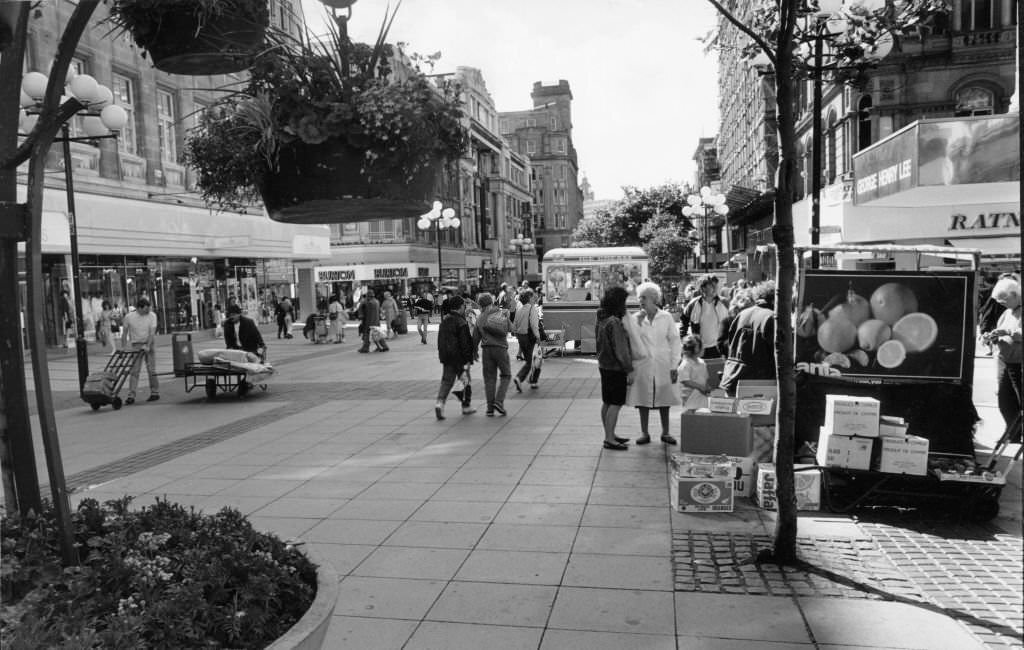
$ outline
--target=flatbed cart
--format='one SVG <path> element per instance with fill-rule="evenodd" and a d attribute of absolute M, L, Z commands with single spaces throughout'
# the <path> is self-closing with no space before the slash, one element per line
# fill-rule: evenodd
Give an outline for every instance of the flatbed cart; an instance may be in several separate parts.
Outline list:
<path fill-rule="evenodd" d="M 261 391 L 267 391 L 267 383 L 254 384 L 248 381 L 248 373 L 235 367 L 228 363 L 216 361 L 210 364 L 198 363 L 186 363 L 184 375 L 186 392 L 190 392 L 197 387 L 203 386 L 208 399 L 212 400 L 216 398 L 219 392 L 228 392 L 237 391 L 238 397 L 245 397 L 253 387 L 258 386 Z"/>
<path fill-rule="evenodd" d="M 993 519 L 999 512 L 999 500 L 1008 475 L 1024 453 L 1024 445 L 1020 446 L 1004 468 L 997 467 L 1009 443 L 1012 427 L 999 439 L 985 466 L 974 464 L 971 457 L 946 454 L 933 454 L 929 456 L 928 475 L 915 476 L 833 467 L 818 467 L 822 472 L 822 494 L 824 507 L 832 512 L 847 513 L 862 507 L 881 506 L 917 507 L 925 503 L 936 504 L 946 503 L 956 509 L 961 518 L 982 522 Z"/>
<path fill-rule="evenodd" d="M 119 392 L 130 375 L 135 364 L 141 362 L 142 350 L 115 350 L 108 360 L 103 370 L 90 374 L 87 378 L 81 393 L 82 398 L 95 411 L 108 404 L 112 406 L 114 410 L 119 410 L 123 404 Z"/>

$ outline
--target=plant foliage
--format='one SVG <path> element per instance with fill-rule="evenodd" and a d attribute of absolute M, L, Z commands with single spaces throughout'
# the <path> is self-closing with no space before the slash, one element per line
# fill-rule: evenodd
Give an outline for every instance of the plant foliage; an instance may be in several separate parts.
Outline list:
<path fill-rule="evenodd" d="M 22 518 L 15 516 L 2 519 L 2 557 L 0 627 L 4 647 L 13 650 L 21 648 L 261 648 L 282 635 L 303 616 L 316 594 L 316 568 L 302 553 L 272 535 L 257 533 L 239 511 L 227 508 L 208 516 L 163 500 L 137 510 L 129 510 L 130 497 L 101 504 L 91 499 L 83 500 L 72 518 L 80 565 L 62 568 L 57 525 L 53 510 Z"/>
<path fill-rule="evenodd" d="M 354 43 L 336 29 L 331 29 L 328 38 L 299 41 L 279 32 L 272 32 L 273 45 L 254 63 L 246 86 L 203 114 L 200 125 L 187 137 L 185 159 L 198 173 L 197 185 L 208 203 L 231 208 L 244 205 L 256 196 L 260 179 L 276 170 L 280 148 L 301 143 L 315 145 L 330 141 L 362 153 L 361 174 L 369 180 L 406 182 L 434 163 L 461 157 L 468 144 L 458 83 L 449 79 L 432 80 L 417 67 L 419 62 L 431 64 L 435 58 L 409 57 L 384 42 L 390 22 L 386 22 L 375 45 Z"/>

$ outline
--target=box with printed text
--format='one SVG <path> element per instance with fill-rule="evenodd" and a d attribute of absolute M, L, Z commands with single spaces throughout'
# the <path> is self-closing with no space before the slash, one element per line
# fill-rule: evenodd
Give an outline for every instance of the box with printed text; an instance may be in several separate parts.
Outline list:
<path fill-rule="evenodd" d="M 824 428 L 828 429 L 834 434 L 848 436 L 859 436 L 863 438 L 874 438 L 879 436 L 880 402 L 874 398 L 830 394 L 826 396 L 826 407 Z"/>

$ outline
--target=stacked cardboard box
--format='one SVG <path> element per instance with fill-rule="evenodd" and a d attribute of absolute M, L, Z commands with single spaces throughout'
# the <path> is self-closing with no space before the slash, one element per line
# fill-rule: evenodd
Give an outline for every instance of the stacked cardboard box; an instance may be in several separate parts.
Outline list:
<path fill-rule="evenodd" d="M 923 476 L 927 474 L 930 443 L 926 438 L 907 434 L 907 425 L 901 418 L 882 416 L 880 423 L 879 450 L 872 468 L 880 472 Z"/>
<path fill-rule="evenodd" d="M 880 402 L 875 398 L 838 395 L 827 395 L 826 400 L 825 424 L 820 430 L 817 459 L 819 465 L 864 470 L 870 469 L 873 443 L 879 434 Z"/>
<path fill-rule="evenodd" d="M 735 465 L 725 456 L 704 456 L 689 454 L 677 454 L 672 456 L 673 472 L 670 499 L 672 507 L 680 512 L 733 512 L 733 505 Z"/>
<path fill-rule="evenodd" d="M 813 465 L 794 464 L 794 477 L 797 506 L 797 510 L 819 510 L 821 505 L 821 472 Z M 765 510 L 777 510 L 777 504 L 776 493 L 777 489 L 775 465 L 770 463 L 762 463 L 758 465 L 756 483 L 755 500 Z"/>

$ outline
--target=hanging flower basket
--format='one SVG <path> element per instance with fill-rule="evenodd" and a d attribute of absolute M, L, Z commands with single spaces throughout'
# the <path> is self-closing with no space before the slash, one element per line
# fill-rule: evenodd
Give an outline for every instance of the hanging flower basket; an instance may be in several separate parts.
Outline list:
<path fill-rule="evenodd" d="M 425 166 L 407 182 L 390 179 L 376 181 L 363 174 L 364 152 L 356 149 L 339 139 L 331 139 L 319 144 L 309 144 L 299 141 L 281 147 L 278 153 L 278 170 L 265 172 L 259 190 L 270 218 L 281 222 L 318 224 L 363 221 L 378 218 L 405 218 L 418 216 L 429 210 L 432 202 L 437 195 L 436 188 L 443 171 L 443 163 Z"/>
<path fill-rule="evenodd" d="M 269 18 L 265 0 L 116 0 L 112 6 L 110 20 L 130 33 L 137 45 L 147 51 L 156 68 L 168 73 L 188 75 L 209 75 L 233 73 L 245 70 L 251 66 L 256 55 L 263 50 Z"/>
<path fill-rule="evenodd" d="M 463 156 L 468 145 L 460 88 L 454 80 L 430 78 L 416 66 L 432 64 L 433 59 L 397 55 L 383 40 L 388 30 L 384 27 L 375 45 L 352 43 L 342 31 L 334 30 L 332 39 L 315 38 L 295 39 L 271 28 L 267 37 L 272 46 L 253 63 L 246 87 L 206 110 L 186 141 L 185 160 L 196 174 L 196 185 L 209 205 L 238 210 L 260 199 L 273 219 L 293 223 L 333 223 L 419 216 L 428 210 L 448 181 L 444 165 Z"/>

